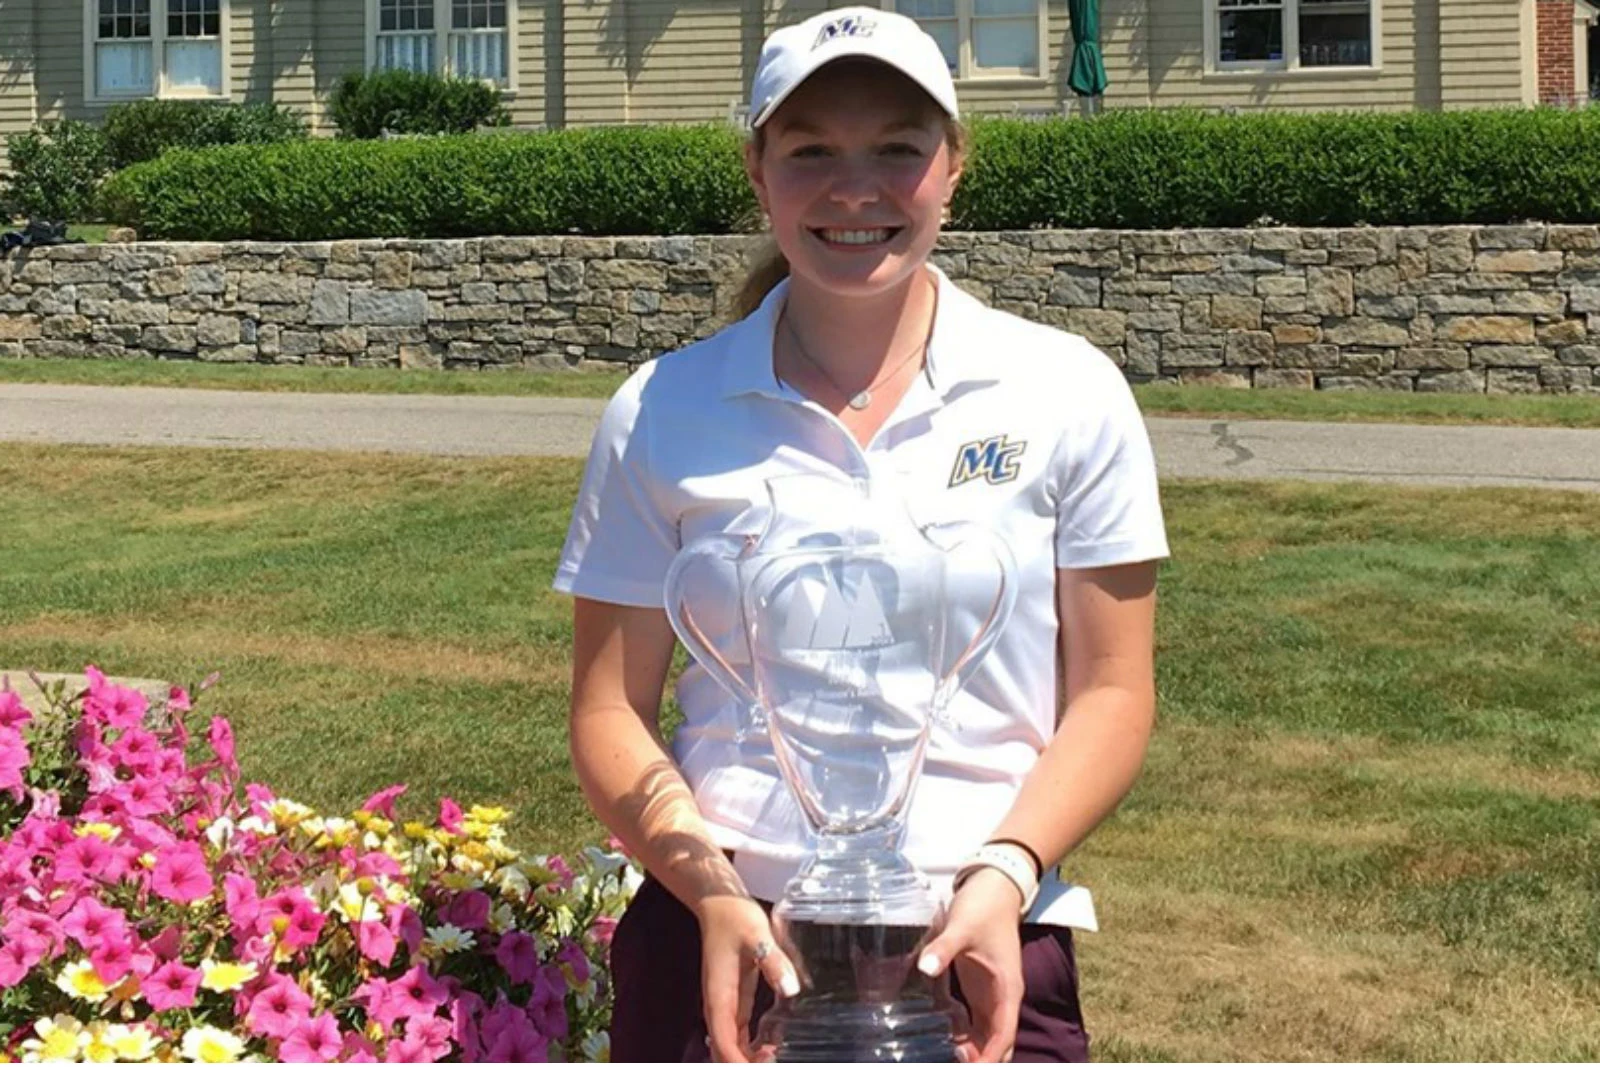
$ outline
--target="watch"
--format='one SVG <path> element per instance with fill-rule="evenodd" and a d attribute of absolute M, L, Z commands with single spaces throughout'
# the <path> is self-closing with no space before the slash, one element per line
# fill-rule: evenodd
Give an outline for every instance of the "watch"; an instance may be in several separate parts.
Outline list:
<path fill-rule="evenodd" d="M 956 889 L 976 870 L 987 867 L 997 870 L 1015 884 L 1022 896 L 1020 913 L 1025 915 L 1030 911 L 1039 890 L 1039 878 L 1035 871 L 1034 861 L 1024 848 L 1016 844 L 992 842 L 984 845 L 960 866 L 953 884 Z"/>

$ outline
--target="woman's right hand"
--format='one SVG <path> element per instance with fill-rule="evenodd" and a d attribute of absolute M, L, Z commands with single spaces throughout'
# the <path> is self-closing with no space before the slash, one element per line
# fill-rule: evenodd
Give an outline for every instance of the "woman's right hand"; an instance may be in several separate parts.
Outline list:
<path fill-rule="evenodd" d="M 718 895 L 703 899 L 696 910 L 701 932 L 703 1001 L 710 1050 L 714 1059 L 723 1062 L 750 1062 L 754 1054 L 748 1035 L 758 976 L 787 998 L 799 993 L 799 983 L 793 965 L 778 946 L 770 921 L 760 904 L 746 896 Z"/>

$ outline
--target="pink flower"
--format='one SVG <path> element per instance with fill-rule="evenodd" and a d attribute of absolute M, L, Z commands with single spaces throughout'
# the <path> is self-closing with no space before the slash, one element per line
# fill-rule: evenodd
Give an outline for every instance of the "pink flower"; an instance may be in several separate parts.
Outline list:
<path fill-rule="evenodd" d="M 550 856 L 547 860 L 547 865 L 550 871 L 556 875 L 556 882 L 554 883 L 559 890 L 564 891 L 572 886 L 574 879 L 574 875 L 570 867 L 561 856 Z"/>
<path fill-rule="evenodd" d="M 42 952 L 49 953 L 63 940 L 60 923 L 49 915 L 38 912 L 17 910 L 7 919 L 0 934 L 6 942 L 29 942 L 37 944 Z"/>
<path fill-rule="evenodd" d="M 351 1031 L 344 1034 L 342 1047 L 339 1058 L 339 1062 L 352 1063 L 372 1063 L 377 1062 L 375 1050 L 371 1042 L 358 1032 Z"/>
<path fill-rule="evenodd" d="M 450 1017 L 452 1028 L 452 1037 L 461 1050 L 462 1062 L 481 1062 L 483 1053 L 478 1022 L 485 1008 L 484 1000 L 477 994 L 469 991 L 455 992 L 450 1007 Z"/>
<path fill-rule="evenodd" d="M 58 817 L 60 813 L 60 793 L 55 790 L 43 790 L 35 788 L 30 790 L 31 806 L 30 813 L 42 818 L 51 819 Z"/>
<path fill-rule="evenodd" d="M 421 1015 L 432 1015 L 437 1008 L 447 1002 L 447 994 L 445 988 L 431 976 L 422 964 L 417 964 L 398 979 L 390 984 L 387 997 L 395 1009 L 396 1018 L 411 1018 Z"/>
<path fill-rule="evenodd" d="M 107 684 L 102 674 L 98 685 L 91 679 L 90 692 L 82 707 L 86 718 L 113 729 L 123 729 L 135 726 L 142 722 L 148 707 L 148 699 L 136 690 Z"/>
<path fill-rule="evenodd" d="M 234 738 L 231 726 L 227 720 L 221 717 L 213 717 L 208 730 L 208 740 L 216 755 L 232 774 L 238 775 L 239 767 L 236 759 Z"/>
<path fill-rule="evenodd" d="M 106 907 L 92 897 L 85 897 L 76 903 L 60 923 L 61 930 L 79 944 L 86 951 L 92 951 L 108 939 L 125 939 L 128 935 L 126 916 L 120 910 Z"/>
<path fill-rule="evenodd" d="M 373 977 L 362 983 L 351 996 L 352 1000 L 364 1006 L 368 1018 L 387 1030 L 398 1018 L 390 1004 L 392 983 L 380 977 Z"/>
<path fill-rule="evenodd" d="M 368 798 L 361 807 L 363 811 L 380 814 L 384 819 L 394 822 L 396 818 L 394 810 L 395 801 L 406 792 L 408 787 L 403 784 L 395 784 L 378 791 Z"/>
<path fill-rule="evenodd" d="M 134 945 L 130 936 L 123 934 L 122 936 L 108 935 L 88 952 L 88 958 L 100 980 L 109 986 L 121 981 L 132 970 Z"/>
<path fill-rule="evenodd" d="M 167 813 L 172 803 L 171 795 L 156 779 L 141 775 L 130 780 L 106 794 L 106 798 L 120 804 L 129 815 L 140 818 Z"/>
<path fill-rule="evenodd" d="M 18 729 L 32 720 L 33 716 L 22 702 L 18 694 L 8 689 L 0 690 L 0 727 Z"/>
<path fill-rule="evenodd" d="M 589 933 L 594 942 L 601 947 L 608 948 L 613 938 L 618 920 L 612 916 L 603 915 L 596 917 L 592 920 Z"/>
<path fill-rule="evenodd" d="M 354 924 L 358 949 L 363 956 L 383 966 L 388 966 L 393 958 L 397 945 L 395 936 L 384 923 L 376 921 L 365 921 Z"/>
<path fill-rule="evenodd" d="M 569 969 L 572 983 L 576 985 L 581 985 L 587 982 L 590 976 L 590 963 L 582 949 L 576 942 L 569 939 L 564 941 L 556 953 L 556 961 Z"/>
<path fill-rule="evenodd" d="M 441 828 L 453 834 L 462 832 L 463 814 L 462 810 L 450 797 L 443 797 L 440 801 L 438 823 Z"/>
<path fill-rule="evenodd" d="M 540 961 L 535 940 L 524 931 L 510 931 L 502 937 L 496 950 L 495 957 L 513 983 L 520 984 L 530 983 L 536 975 Z"/>
<path fill-rule="evenodd" d="M 246 1022 L 252 1033 L 286 1039 L 302 1024 L 307 1022 L 313 1003 L 311 997 L 286 975 L 276 973 L 252 1000 L 246 1016 Z"/>
<path fill-rule="evenodd" d="M 20 733 L 13 728 L 0 728 L 0 790 L 9 790 L 19 803 L 26 794 L 22 772 L 31 762 L 31 754 Z"/>
<path fill-rule="evenodd" d="M 330 1013 L 322 1013 L 312 1017 L 303 1018 L 296 1022 L 279 1047 L 278 1057 L 286 1062 L 297 1063 L 313 1062 L 322 1063 L 337 1061 L 343 1049 L 343 1039 L 336 1020 Z"/>
<path fill-rule="evenodd" d="M 472 890 L 458 893 L 441 911 L 446 922 L 466 930 L 480 931 L 486 926 L 492 907 L 492 901 L 486 893 L 478 890 Z"/>
<path fill-rule="evenodd" d="M 535 981 L 532 994 L 528 1002 L 527 1011 L 537 1027 L 548 1037 L 559 1039 L 567 1034 L 567 1017 L 565 1009 L 566 981 L 559 967 L 551 965 L 542 968 Z"/>
<path fill-rule="evenodd" d="M 299 908 L 291 915 L 287 928 L 281 936 L 281 943 L 291 949 L 299 949 L 315 944 L 326 921 L 326 916 L 313 906 Z"/>
<path fill-rule="evenodd" d="M 195 1002 L 201 975 L 199 970 L 186 966 L 178 960 L 171 960 L 150 973 L 141 984 L 141 993 L 152 1008 L 158 1012 L 191 1007 Z"/>
<path fill-rule="evenodd" d="M 485 1034 L 484 1039 L 488 1044 L 487 1062 L 546 1062 L 548 1058 L 548 1042 L 526 1016 L 517 1013 L 507 1017 L 505 1022 L 497 1027 L 492 1039 L 489 1035 L 490 1025 L 486 1017 L 484 1028 Z"/>
<path fill-rule="evenodd" d="M 0 945 L 0 989 L 8 989 L 20 983 L 45 956 L 48 943 L 36 939 L 8 940 Z"/>
<path fill-rule="evenodd" d="M 257 893 L 256 883 L 246 875 L 230 873 L 223 878 L 225 907 L 236 936 L 255 929 L 261 906 Z"/>
<path fill-rule="evenodd" d="M 190 696 L 184 688 L 177 686 L 170 687 L 167 705 L 169 710 L 175 712 L 183 712 L 191 710 L 192 704 Z"/>
<path fill-rule="evenodd" d="M 213 892 L 214 883 L 206 868 L 204 856 L 199 847 L 191 842 L 183 842 L 161 850 L 158 854 L 151 882 L 151 889 L 159 895 L 174 902 L 186 904 L 205 898 Z"/>
<path fill-rule="evenodd" d="M 450 1021 L 440 1016 L 414 1017 L 407 1021 L 403 1038 L 390 1043 L 386 1057 L 387 1062 L 413 1062 L 430 1063 L 439 1061 L 449 1053 L 452 1028 Z"/>
<path fill-rule="evenodd" d="M 414 955 L 418 952 L 425 937 L 425 930 L 421 919 L 413 909 L 406 905 L 401 904 L 391 907 L 388 918 L 391 931 L 407 945 L 408 952 Z"/>
<path fill-rule="evenodd" d="M 112 753 L 124 766 L 138 770 L 145 770 L 161 750 L 162 746 L 154 734 L 140 727 L 133 727 L 126 730 L 111 747 Z"/>

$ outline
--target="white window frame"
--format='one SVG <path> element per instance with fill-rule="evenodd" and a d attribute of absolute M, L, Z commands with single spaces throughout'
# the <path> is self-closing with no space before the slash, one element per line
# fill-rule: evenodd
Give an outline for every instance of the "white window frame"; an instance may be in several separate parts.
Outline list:
<path fill-rule="evenodd" d="M 453 77 L 451 68 L 450 36 L 456 32 L 472 33 L 476 31 L 455 31 L 451 28 L 452 12 L 452 0 L 434 0 L 434 41 L 435 73 Z M 507 45 L 506 79 L 504 84 L 485 79 L 485 83 L 496 88 L 506 95 L 516 94 L 518 87 L 518 0 L 506 0 L 506 25 L 505 30 Z M 366 0 L 365 67 L 369 72 L 377 69 L 377 44 L 380 22 L 379 14 L 380 0 Z"/>
<path fill-rule="evenodd" d="M 1283 14 L 1283 58 L 1277 61 L 1257 60 L 1223 62 L 1220 58 L 1220 16 L 1224 10 L 1216 0 L 1204 0 L 1204 71 L 1208 74 L 1239 74 L 1288 73 L 1306 77 L 1327 75 L 1342 76 L 1375 74 L 1382 70 L 1382 21 L 1381 0 L 1369 0 L 1370 64 L 1327 66 L 1302 66 L 1299 59 L 1300 51 L 1299 30 L 1300 0 L 1279 0 L 1270 6 L 1280 7 Z"/>
<path fill-rule="evenodd" d="M 96 46 L 98 42 L 99 0 L 83 0 L 84 101 L 92 106 L 146 99 L 181 99 L 211 101 L 228 101 L 234 98 L 232 72 L 234 59 L 231 30 L 231 0 L 219 0 L 220 88 L 219 93 L 199 92 L 170 88 L 166 83 L 165 45 L 167 40 L 167 0 L 151 0 L 151 37 L 152 86 L 149 92 L 103 94 L 99 91 L 96 75 Z M 205 40 L 211 38 L 182 38 L 182 40 Z"/>
<path fill-rule="evenodd" d="M 978 67 L 974 60 L 973 37 L 973 0 L 955 0 L 958 40 L 958 66 L 953 76 L 958 83 L 987 83 L 1002 82 L 1035 84 L 1049 81 L 1052 63 L 1048 40 L 1048 16 L 1049 0 L 1035 0 L 1037 23 L 1037 52 L 1039 69 L 1035 71 L 1018 68 Z M 881 0 L 881 5 L 885 10 L 896 11 L 896 0 Z M 1019 19 L 1027 16 L 1011 16 Z"/>

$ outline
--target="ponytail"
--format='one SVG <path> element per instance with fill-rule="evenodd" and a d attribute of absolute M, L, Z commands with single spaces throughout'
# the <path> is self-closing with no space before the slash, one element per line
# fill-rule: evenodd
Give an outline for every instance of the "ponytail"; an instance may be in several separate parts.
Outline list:
<path fill-rule="evenodd" d="M 734 299 L 733 316 L 735 320 L 742 319 L 753 313 L 777 285 L 790 274 L 790 264 L 770 235 L 753 257 L 752 264 Z"/>

